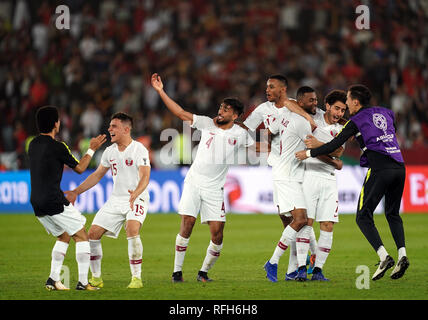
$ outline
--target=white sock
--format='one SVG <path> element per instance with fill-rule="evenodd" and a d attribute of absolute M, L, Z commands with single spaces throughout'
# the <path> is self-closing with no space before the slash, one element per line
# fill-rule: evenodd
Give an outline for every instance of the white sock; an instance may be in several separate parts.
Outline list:
<path fill-rule="evenodd" d="M 386 258 L 388 254 L 385 248 L 383 247 L 385 246 L 380 246 L 377 251 L 377 253 L 381 261 L 384 261 Z"/>
<path fill-rule="evenodd" d="M 288 267 L 287 274 L 289 274 L 297 270 L 298 269 L 297 260 L 296 242 L 294 241 L 293 241 L 290 246 L 289 261 Z"/>
<path fill-rule="evenodd" d="M 220 252 L 223 246 L 223 244 L 217 245 L 210 241 L 210 243 L 207 249 L 206 256 L 203 262 L 203 264 L 200 270 L 201 271 L 206 272 L 211 269 L 214 264 L 217 260 L 219 258 Z"/>
<path fill-rule="evenodd" d="M 76 259 L 78 266 L 79 281 L 84 286 L 88 284 L 88 275 L 90 263 L 90 246 L 89 241 L 82 241 L 80 242 L 76 242 Z"/>
<path fill-rule="evenodd" d="M 90 268 L 92 275 L 92 276 L 97 278 L 101 277 L 101 262 L 103 255 L 102 247 L 101 244 L 101 240 L 89 240 L 91 253 L 90 260 Z"/>
<path fill-rule="evenodd" d="M 313 227 L 311 227 L 310 242 L 310 248 L 311 254 L 316 254 L 317 246 L 317 242 L 315 234 Z"/>
<path fill-rule="evenodd" d="M 141 277 L 141 270 L 143 251 L 143 246 L 139 235 L 136 236 L 127 238 L 128 242 L 128 254 L 130 266 L 132 277 L 142 278 Z"/>
<path fill-rule="evenodd" d="M 405 247 L 402 247 L 398 249 L 398 261 L 403 257 L 408 255 L 406 255 L 406 251 Z"/>
<path fill-rule="evenodd" d="M 318 243 L 318 245 L 316 253 L 315 267 L 322 269 L 326 261 L 332 246 L 333 236 L 333 232 L 329 232 L 321 230 L 320 231 L 320 235 Z"/>
<path fill-rule="evenodd" d="M 185 256 L 189 241 L 189 238 L 184 238 L 179 235 L 181 234 L 177 234 L 175 246 L 175 251 L 174 268 L 174 272 L 181 271 L 182 271 L 182 268 L 184 261 Z"/>
<path fill-rule="evenodd" d="M 278 243 L 270 260 L 269 260 L 271 264 L 278 264 L 279 260 L 285 251 L 292 243 L 296 238 L 296 233 L 297 233 L 293 228 L 288 225 L 284 230 L 280 239 Z"/>
<path fill-rule="evenodd" d="M 53 247 L 51 257 L 52 257 L 51 262 L 50 278 L 55 281 L 55 282 L 60 280 L 60 276 L 61 270 L 63 263 L 69 244 L 58 240 Z"/>
<path fill-rule="evenodd" d="M 311 231 L 312 227 L 306 225 L 297 232 L 296 237 L 297 262 L 299 267 L 304 266 L 306 265 L 307 255 L 309 250 L 310 238 Z"/>

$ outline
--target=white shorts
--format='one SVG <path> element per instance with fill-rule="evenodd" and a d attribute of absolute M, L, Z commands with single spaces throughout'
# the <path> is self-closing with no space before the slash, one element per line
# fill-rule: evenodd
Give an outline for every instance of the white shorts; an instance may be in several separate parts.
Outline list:
<path fill-rule="evenodd" d="M 129 199 L 124 199 L 110 198 L 98 212 L 97 212 L 92 224 L 99 226 L 107 230 L 105 235 L 112 238 L 117 238 L 125 221 L 134 220 L 139 221 L 142 225 L 147 215 L 149 200 L 149 196 L 140 196 L 134 203 L 134 210 L 131 210 L 130 206 Z"/>
<path fill-rule="evenodd" d="M 226 222 L 226 217 L 224 203 L 224 195 L 223 188 L 213 189 L 206 189 L 202 188 L 188 180 L 185 180 L 182 194 L 178 208 L 178 213 L 181 215 L 188 215 L 196 218 L 200 212 L 201 219 L 201 223 L 206 223 L 209 221 L 217 221 Z"/>
<path fill-rule="evenodd" d="M 305 199 L 303 193 L 302 182 L 292 181 L 277 180 L 276 183 L 278 195 L 279 210 L 280 214 L 287 216 L 291 216 L 291 211 L 295 209 L 306 209 L 306 204 Z"/>
<path fill-rule="evenodd" d="M 303 185 L 304 193 L 307 205 L 307 212 L 308 218 L 315 219 L 315 221 L 320 222 L 324 221 L 339 222 L 338 213 L 338 193 L 336 180 L 326 179 L 321 177 L 305 174 Z"/>
<path fill-rule="evenodd" d="M 37 216 L 38 219 L 45 228 L 48 233 L 56 237 L 61 236 L 65 231 L 68 235 L 72 236 L 83 228 L 85 227 L 86 219 L 71 203 L 67 206 L 64 206 L 64 212 L 50 216 L 49 215 L 41 216 Z"/>

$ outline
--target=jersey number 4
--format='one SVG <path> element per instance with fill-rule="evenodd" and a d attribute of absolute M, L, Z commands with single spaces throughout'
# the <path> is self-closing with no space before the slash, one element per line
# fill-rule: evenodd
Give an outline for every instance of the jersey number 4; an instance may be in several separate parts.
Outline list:
<path fill-rule="evenodd" d="M 213 137 L 212 137 L 208 139 L 206 143 L 207 147 L 208 148 L 209 148 L 213 140 Z"/>

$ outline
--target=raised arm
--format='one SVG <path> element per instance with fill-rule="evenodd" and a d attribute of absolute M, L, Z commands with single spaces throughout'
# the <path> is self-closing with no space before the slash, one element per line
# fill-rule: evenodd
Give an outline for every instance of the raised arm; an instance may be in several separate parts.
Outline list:
<path fill-rule="evenodd" d="M 151 77 L 151 84 L 154 89 L 155 89 L 166 106 L 173 114 L 179 118 L 184 121 L 190 121 L 191 125 L 193 122 L 193 114 L 184 110 L 184 109 L 173 100 L 167 95 L 163 88 L 163 83 L 160 76 L 156 73 L 154 73 Z"/>
<path fill-rule="evenodd" d="M 102 134 L 90 140 L 90 144 L 88 152 L 83 156 L 77 165 L 73 169 L 75 172 L 80 174 L 84 172 L 87 168 L 90 162 L 94 152 L 104 143 L 106 142 L 106 135 Z"/>

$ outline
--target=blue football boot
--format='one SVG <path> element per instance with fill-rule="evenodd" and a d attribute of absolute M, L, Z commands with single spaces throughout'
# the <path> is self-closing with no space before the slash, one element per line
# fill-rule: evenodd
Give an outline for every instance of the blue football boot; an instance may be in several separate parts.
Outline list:
<path fill-rule="evenodd" d="M 272 282 L 277 282 L 277 271 L 278 265 L 276 264 L 271 264 L 268 259 L 264 266 L 264 270 L 267 272 L 266 277 Z"/>

